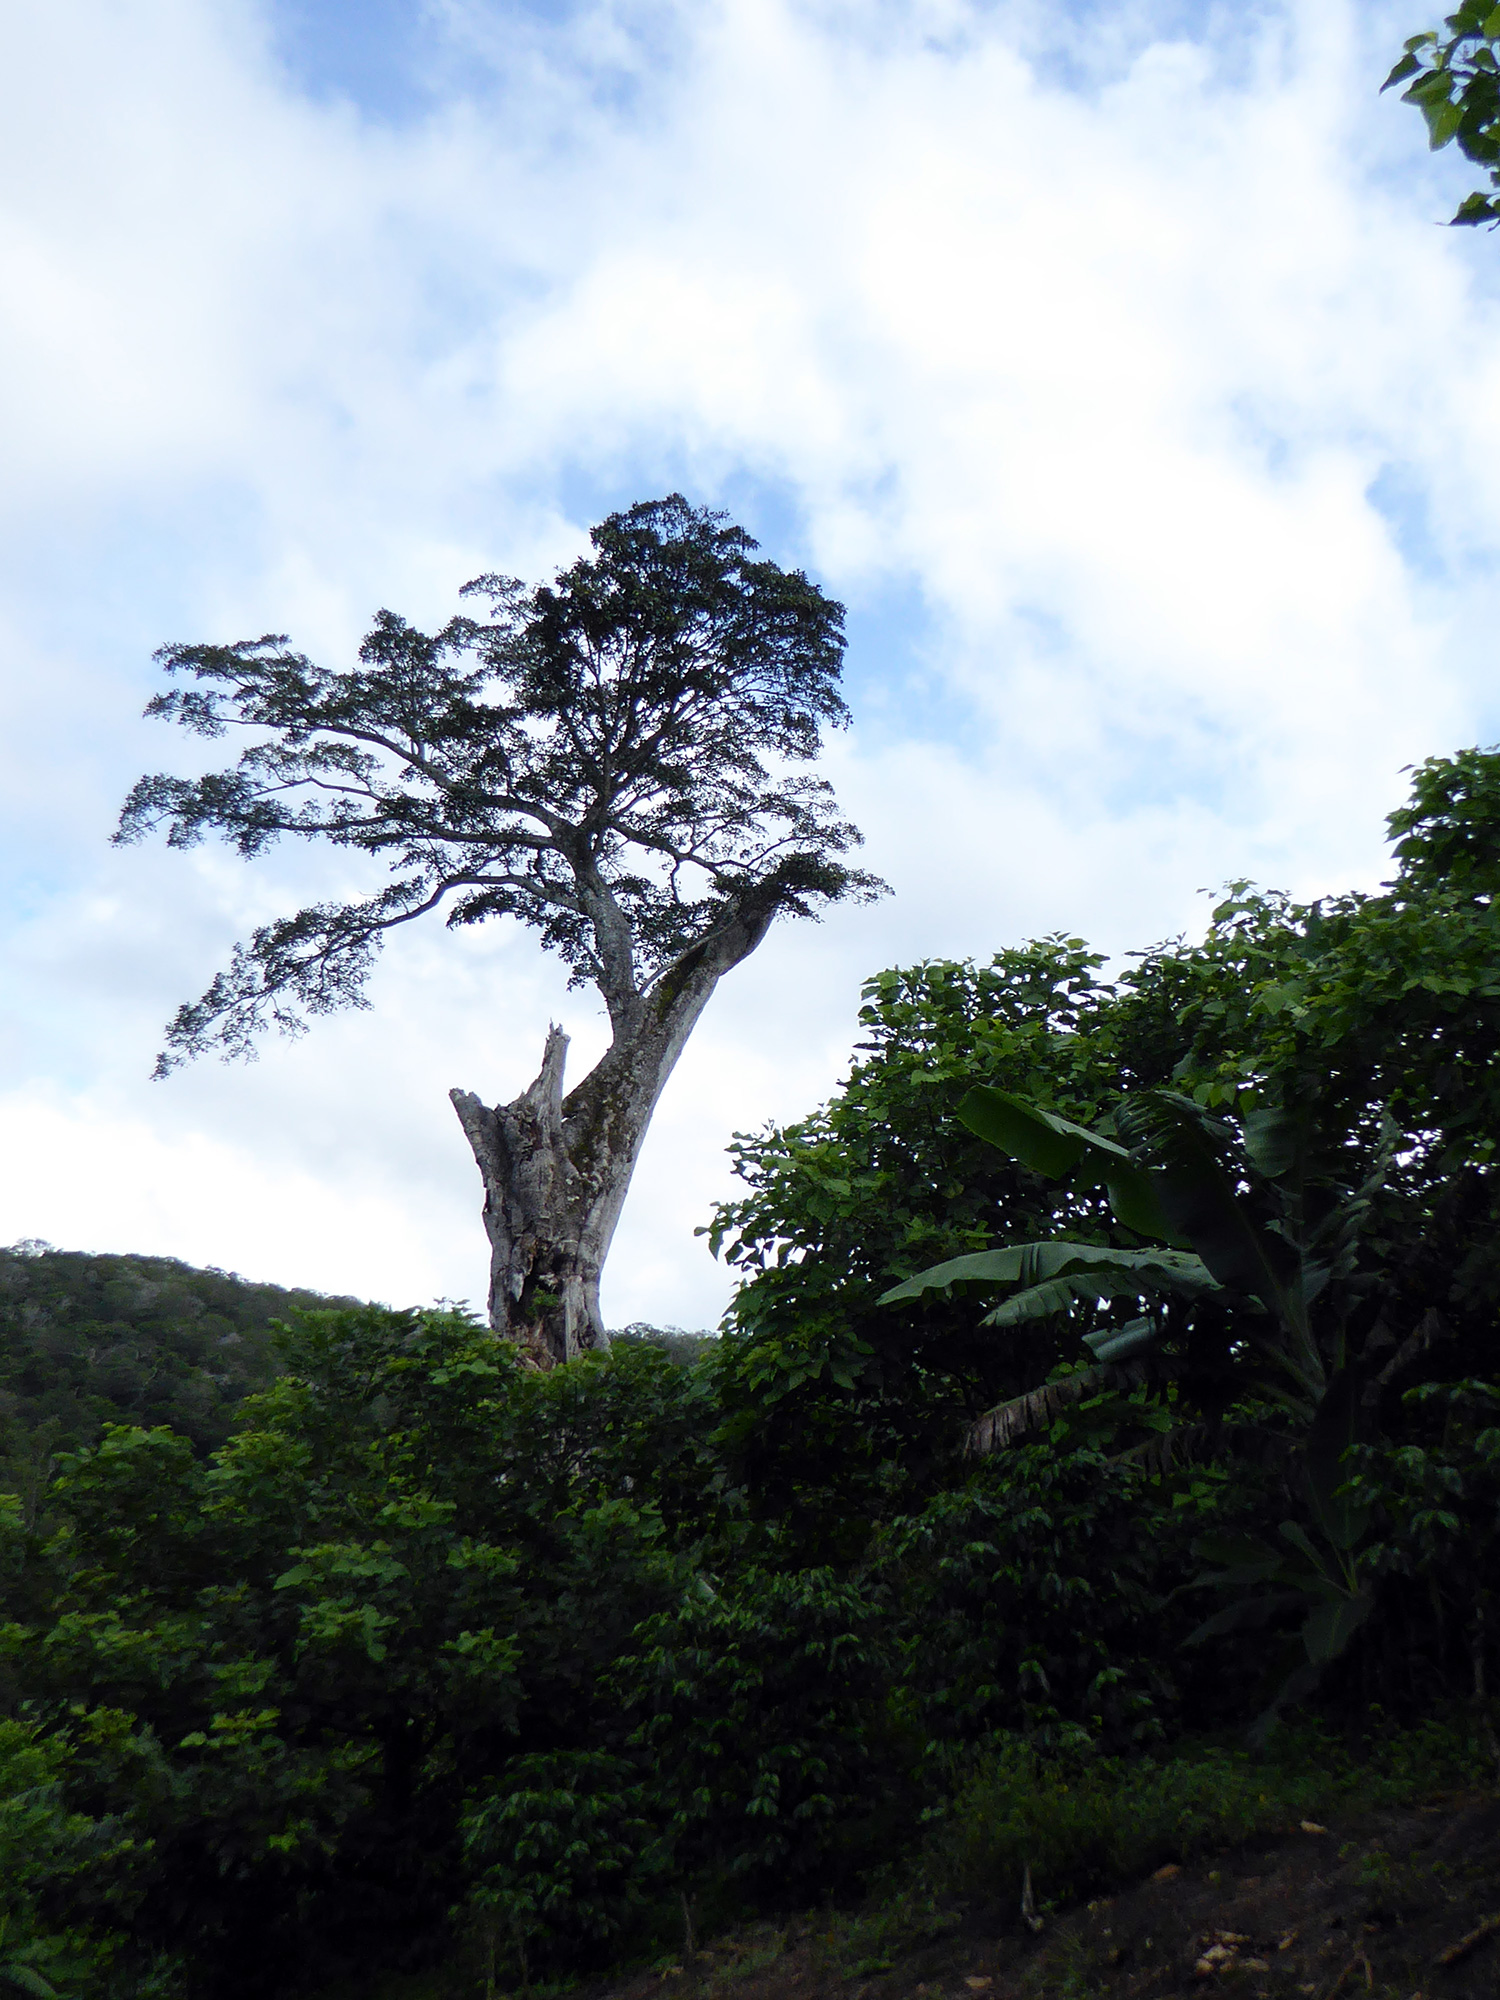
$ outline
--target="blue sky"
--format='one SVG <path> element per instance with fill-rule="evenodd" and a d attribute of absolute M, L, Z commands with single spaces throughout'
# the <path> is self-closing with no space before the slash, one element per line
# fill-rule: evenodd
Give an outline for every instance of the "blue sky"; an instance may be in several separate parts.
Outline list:
<path fill-rule="evenodd" d="M 851 731 L 831 744 L 829 769 L 896 894 L 879 908 L 783 929 L 718 994 L 658 1114 L 605 1287 L 609 1319 L 710 1323 L 728 1285 L 691 1232 L 725 1190 L 728 1134 L 809 1110 L 848 1061 L 861 977 L 883 965 L 1069 928 L 1117 952 L 1201 922 L 1204 888 L 1241 874 L 1308 893 L 1381 879 L 1381 823 L 1413 758 L 1500 735 L 1493 657 L 1500 480 L 1500 246 L 1439 225 L 1469 182 L 1378 83 L 1418 18 L 1405 0 L 1273 0 L 1261 6 L 992 0 L 580 0 L 566 6 L 474 0 L 57 0 L 17 17 L 0 151 L 0 219 L 9 279 L 0 309 L 0 702 L 0 1048 L 0 1238 L 145 1250 L 404 1301 L 483 1289 L 477 1186 L 445 1090 L 509 1097 L 533 1075 L 549 1016 L 566 1021 L 579 1065 L 599 1050 L 598 1014 L 519 933 L 402 938 L 372 987 L 373 1008 L 239 1069 L 203 1064 L 163 1086 L 146 1082 L 162 1024 L 252 924 L 339 884 L 320 858 L 109 848 L 118 801 L 143 768 L 189 768 L 193 747 L 140 720 L 162 641 L 286 630 L 314 654 L 346 655 L 378 604 L 437 621 L 477 570 L 545 576 L 609 508 L 676 487 L 729 511 L 849 605 Z"/>

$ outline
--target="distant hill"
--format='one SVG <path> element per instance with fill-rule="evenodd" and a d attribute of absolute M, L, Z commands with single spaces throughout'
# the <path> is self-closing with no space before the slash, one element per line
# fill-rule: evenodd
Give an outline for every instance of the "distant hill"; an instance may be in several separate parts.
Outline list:
<path fill-rule="evenodd" d="M 172 1426 L 205 1453 L 228 1437 L 238 1403 L 278 1372 L 270 1326 L 291 1312 L 356 1304 L 353 1299 L 252 1281 L 219 1270 L 196 1268 L 173 1258 L 66 1251 L 34 1240 L 0 1248 L 0 1490 L 30 1485 L 52 1454 L 95 1441 L 107 1422 Z M 699 1356 L 714 1337 L 638 1323 L 613 1335 L 615 1341 L 649 1341 L 684 1365 Z"/>
<path fill-rule="evenodd" d="M 609 1337 L 613 1345 L 643 1343 L 660 1347 L 674 1363 L 684 1366 L 690 1365 L 718 1347 L 720 1336 L 707 1330 L 685 1331 L 676 1327 L 659 1327 L 647 1322 L 635 1322 L 624 1328 L 612 1330 Z"/>
<path fill-rule="evenodd" d="M 205 1452 L 227 1437 L 237 1403 L 270 1380 L 278 1367 L 270 1341 L 270 1324 L 292 1311 L 355 1303 L 306 1290 L 256 1283 L 216 1269 L 198 1269 L 172 1258 L 64 1251 L 39 1242 L 22 1242 L 0 1251 L 0 1456 L 30 1458 L 39 1447 L 50 1453 L 94 1441 L 106 1422 L 171 1425 Z"/>

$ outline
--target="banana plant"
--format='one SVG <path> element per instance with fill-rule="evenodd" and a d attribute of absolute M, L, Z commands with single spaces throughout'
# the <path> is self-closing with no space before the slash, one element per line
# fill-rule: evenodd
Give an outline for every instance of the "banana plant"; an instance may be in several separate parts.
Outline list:
<path fill-rule="evenodd" d="M 1193 1309 L 1206 1301 L 1233 1315 L 1233 1341 L 1248 1388 L 1306 1429 L 1349 1364 L 1346 1322 L 1362 1286 L 1357 1271 L 1359 1239 L 1392 1154 L 1393 1128 L 1383 1133 L 1374 1173 L 1350 1191 L 1318 1156 L 1305 1112 L 1284 1102 L 1246 1111 L 1239 1133 L 1186 1096 L 1164 1089 L 1129 1094 L 1111 1115 L 1112 1132 L 1081 1126 L 1009 1092 L 980 1086 L 967 1094 L 956 1114 L 967 1127 L 1036 1172 L 1084 1188 L 1105 1188 L 1117 1223 L 1162 1248 L 1120 1248 L 1054 1240 L 977 1253 L 924 1270 L 882 1296 L 891 1305 L 961 1281 L 1017 1287 L 982 1322 L 1000 1328 L 1054 1315 L 1081 1301 L 1134 1296 L 1149 1308 L 1142 1317 L 1083 1336 L 1095 1368 L 1069 1378 L 1068 1396 L 1110 1384 L 1109 1368 L 1170 1348 L 1175 1334 L 1161 1306 L 1174 1297 Z M 1033 1393 L 980 1418 L 970 1436 L 971 1449 L 992 1449 L 1050 1409 Z M 1259 1221 L 1245 1195 L 1248 1188 L 1270 1220 Z"/>
<path fill-rule="evenodd" d="M 1304 1443 L 1301 1484 L 1310 1506 L 1311 1528 L 1291 1519 L 1279 1523 L 1280 1548 L 1261 1537 L 1204 1537 L 1194 1544 L 1194 1554 L 1209 1565 L 1185 1589 L 1214 1588 L 1228 1601 L 1188 1635 L 1188 1646 L 1233 1633 L 1263 1632 L 1299 1619 L 1301 1628 L 1287 1637 L 1273 1662 L 1268 1682 L 1279 1683 L 1249 1732 L 1252 1743 L 1262 1742 L 1284 1707 L 1312 1693 L 1326 1668 L 1341 1655 L 1375 1607 L 1374 1580 L 1365 1561 L 1372 1510 L 1348 1491 L 1342 1459 L 1358 1432 L 1360 1380 L 1353 1370 L 1345 1370 L 1321 1405 Z"/>
<path fill-rule="evenodd" d="M 1009 1327 L 1065 1310 L 1076 1300 L 1161 1292 L 1192 1298 L 1221 1289 L 1199 1256 L 1173 1248 L 1125 1250 L 1058 1240 L 968 1254 L 937 1265 L 883 1294 L 880 1303 L 893 1303 L 957 1283 L 1016 1284 L 1022 1287 L 981 1319 L 984 1326 Z M 1141 1334 L 1121 1328 L 1084 1336 L 1098 1360 L 1114 1360 L 1143 1346 Z"/>
<path fill-rule="evenodd" d="M 1175 1333 L 1160 1306 L 1172 1299 L 1230 1314 L 1232 1351 L 1248 1392 L 1280 1409 L 1301 1441 L 1299 1478 L 1310 1522 L 1282 1522 L 1280 1548 L 1261 1540 L 1200 1544 L 1197 1553 L 1211 1565 L 1187 1588 L 1216 1587 L 1229 1601 L 1198 1628 L 1190 1643 L 1237 1631 L 1279 1631 L 1300 1618 L 1271 1678 L 1281 1681 L 1251 1734 L 1263 1737 L 1284 1706 L 1308 1694 L 1367 1618 L 1375 1600 L 1362 1561 L 1369 1514 L 1344 1494 L 1343 1456 L 1367 1423 L 1379 1390 L 1412 1349 L 1434 1336 L 1428 1321 L 1376 1375 L 1373 1342 L 1361 1358 L 1349 1353 L 1349 1318 L 1366 1285 L 1358 1271 L 1360 1238 L 1394 1151 L 1395 1128 L 1385 1120 L 1373 1171 L 1352 1190 L 1318 1152 L 1307 1112 L 1286 1102 L 1247 1109 L 1237 1132 L 1186 1096 L 1162 1089 L 1129 1094 L 1112 1113 L 1113 1134 L 1075 1124 L 1006 1091 L 981 1087 L 965 1096 L 957 1115 L 972 1131 L 1040 1174 L 1106 1190 L 1117 1223 L 1162 1248 L 1118 1248 L 1054 1240 L 971 1254 L 925 1270 L 883 1296 L 893 1304 L 960 1281 L 1013 1287 L 982 1323 L 999 1329 L 1065 1312 L 1077 1301 L 1135 1297 L 1158 1310 L 1082 1336 L 1093 1364 L 985 1412 L 969 1430 L 969 1450 L 994 1451 L 1082 1396 L 1140 1380 L 1141 1360 L 1170 1349 Z"/>

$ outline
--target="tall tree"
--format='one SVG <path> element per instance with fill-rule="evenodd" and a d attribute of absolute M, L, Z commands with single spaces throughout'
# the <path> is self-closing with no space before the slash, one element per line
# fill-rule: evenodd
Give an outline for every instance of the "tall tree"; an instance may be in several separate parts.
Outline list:
<path fill-rule="evenodd" d="M 232 768 L 192 780 L 161 774 L 140 779 L 123 807 L 118 842 L 165 825 L 170 846 L 189 847 L 213 830 L 252 858 L 282 834 L 330 843 L 386 862 L 394 879 L 360 902 L 317 904 L 258 929 L 199 1000 L 178 1010 L 157 1074 L 207 1049 L 245 1055 L 265 1025 L 300 1033 L 307 1017 L 356 1004 L 386 932 L 443 906 L 449 926 L 516 917 L 604 997 L 613 1039 L 594 1071 L 564 1095 L 565 1034 L 552 1026 L 538 1077 L 513 1103 L 489 1107 L 468 1090 L 450 1093 L 484 1181 L 492 1324 L 548 1366 L 604 1341 L 598 1280 L 660 1091 L 720 978 L 757 948 L 778 912 L 809 916 L 839 898 L 870 899 L 885 885 L 838 859 L 860 841 L 822 778 L 787 771 L 818 756 L 822 724 L 841 726 L 842 610 L 802 574 L 753 557 L 757 543 L 725 518 L 674 495 L 609 516 L 591 535 L 594 553 L 534 590 L 503 576 L 481 576 L 462 591 L 489 608 L 430 635 L 381 610 L 351 672 L 321 670 L 276 635 L 230 645 L 169 645 L 157 658 L 194 684 L 157 695 L 146 710 L 210 738 L 241 728 L 255 735 Z"/>

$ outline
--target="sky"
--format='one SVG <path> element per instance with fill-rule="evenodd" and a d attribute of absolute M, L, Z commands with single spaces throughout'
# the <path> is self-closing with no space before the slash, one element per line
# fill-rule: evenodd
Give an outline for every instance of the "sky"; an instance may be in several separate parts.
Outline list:
<path fill-rule="evenodd" d="M 142 716 L 162 643 L 286 632 L 317 660 L 346 663 L 378 606 L 436 624 L 478 572 L 548 578 L 607 511 L 674 490 L 723 509 L 848 606 L 850 729 L 831 738 L 824 763 L 891 898 L 780 926 L 721 986 L 661 1102 L 604 1280 L 608 1324 L 714 1325 L 732 1286 L 695 1232 L 732 1188 L 729 1137 L 807 1114 L 848 1069 L 863 978 L 892 963 L 975 955 L 1061 929 L 1115 955 L 1203 925 L 1212 888 L 1242 876 L 1307 895 L 1378 884 L 1387 868 L 1382 826 L 1413 760 L 1500 737 L 1493 636 L 1500 621 L 1500 241 L 1440 226 L 1473 178 L 1380 83 L 1406 37 L 1434 22 L 1401 0 L 100 0 L 8 1 L 0 182 L 0 1240 L 152 1253 L 401 1305 L 484 1296 L 480 1186 L 446 1091 L 509 1099 L 535 1075 L 549 1019 L 566 1026 L 575 1080 L 604 1047 L 600 1010 L 520 928 L 407 930 L 387 948 L 362 1011 L 233 1067 L 207 1061 L 150 1082 L 163 1025 L 254 925 L 350 885 L 337 856 L 109 845 L 120 801 L 141 771 L 204 769 L 204 746 Z"/>

